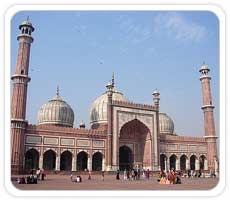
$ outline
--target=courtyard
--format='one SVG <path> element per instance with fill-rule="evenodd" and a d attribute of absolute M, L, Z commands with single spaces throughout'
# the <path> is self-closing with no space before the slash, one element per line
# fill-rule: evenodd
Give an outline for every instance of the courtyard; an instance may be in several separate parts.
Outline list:
<path fill-rule="evenodd" d="M 123 175 L 120 176 L 120 180 L 116 180 L 115 175 L 105 175 L 103 182 L 101 175 L 93 175 L 90 181 L 87 175 L 81 175 L 82 179 L 81 183 L 72 182 L 69 175 L 47 175 L 44 181 L 38 180 L 38 184 L 17 184 L 17 176 L 12 176 L 12 182 L 14 186 L 18 189 L 23 190 L 209 190 L 215 187 L 218 183 L 219 179 L 217 178 L 181 178 L 182 184 L 159 184 L 157 181 L 158 177 L 150 177 L 149 180 L 141 178 L 140 180 L 124 181 Z"/>

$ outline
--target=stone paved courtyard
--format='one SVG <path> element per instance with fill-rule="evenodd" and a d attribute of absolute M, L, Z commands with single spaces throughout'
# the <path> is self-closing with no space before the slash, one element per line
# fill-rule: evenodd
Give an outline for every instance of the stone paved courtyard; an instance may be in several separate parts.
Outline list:
<path fill-rule="evenodd" d="M 120 180 L 116 180 L 114 175 L 105 175 L 104 181 L 102 181 L 101 175 L 92 175 L 92 179 L 89 181 L 87 175 L 82 175 L 82 183 L 71 182 L 69 175 L 48 175 L 44 181 L 38 181 L 38 184 L 17 184 L 16 177 L 12 180 L 15 187 L 21 190 L 207 190 L 211 189 L 216 186 L 219 180 L 218 178 L 181 178 L 183 184 L 165 185 L 159 184 L 157 181 L 157 177 L 152 177 L 148 180 L 143 179 L 135 181 L 124 181 L 122 175 Z"/>

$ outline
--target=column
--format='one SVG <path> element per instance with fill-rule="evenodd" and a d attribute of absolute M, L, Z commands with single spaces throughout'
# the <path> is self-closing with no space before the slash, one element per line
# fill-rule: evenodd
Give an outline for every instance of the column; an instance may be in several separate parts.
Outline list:
<path fill-rule="evenodd" d="M 208 170 L 208 160 L 206 158 L 204 161 L 204 170 Z"/>
<path fill-rule="evenodd" d="M 190 162 L 189 158 L 186 158 L 186 170 L 190 170 Z"/>
<path fill-rule="evenodd" d="M 200 170 L 200 166 L 199 159 L 196 159 L 195 162 L 195 170 L 198 170 L 196 171 Z"/>
<path fill-rule="evenodd" d="M 165 156 L 164 160 L 165 172 L 167 172 L 167 158 Z"/>
<path fill-rule="evenodd" d="M 56 171 L 60 171 L 60 154 L 57 154 L 56 157 L 56 165 L 55 169 Z"/>
<path fill-rule="evenodd" d="M 170 160 L 168 156 L 167 161 L 167 170 L 170 170 Z"/>
<path fill-rule="evenodd" d="M 176 163 L 176 169 L 177 171 L 180 170 L 180 161 L 178 157 L 177 156 Z"/>
<path fill-rule="evenodd" d="M 105 171 L 105 158 L 103 154 L 102 163 L 102 171 Z"/>
<path fill-rule="evenodd" d="M 41 152 L 39 160 L 39 168 L 42 169 L 43 167 L 43 152 Z"/>
<path fill-rule="evenodd" d="M 76 171 L 76 159 L 75 152 L 72 157 L 72 171 Z"/>
<path fill-rule="evenodd" d="M 89 154 L 88 154 L 87 167 L 88 170 L 91 171 L 92 171 L 92 156 Z"/>

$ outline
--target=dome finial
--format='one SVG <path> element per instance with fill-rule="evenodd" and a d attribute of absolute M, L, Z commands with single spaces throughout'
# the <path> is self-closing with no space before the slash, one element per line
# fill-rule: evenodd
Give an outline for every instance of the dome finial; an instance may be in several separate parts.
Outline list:
<path fill-rule="evenodd" d="M 27 21 L 29 21 L 29 16 L 27 16 Z"/>
<path fill-rule="evenodd" d="M 59 96 L 59 86 L 57 86 L 56 93 L 57 96 Z"/>
<path fill-rule="evenodd" d="M 114 87 L 115 84 L 114 79 L 114 71 L 112 74 L 112 86 Z"/>

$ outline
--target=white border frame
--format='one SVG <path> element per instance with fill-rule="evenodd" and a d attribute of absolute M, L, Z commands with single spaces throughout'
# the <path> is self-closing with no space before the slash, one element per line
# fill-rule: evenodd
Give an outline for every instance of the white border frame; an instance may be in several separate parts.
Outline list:
<path fill-rule="evenodd" d="M 226 107 L 225 100 L 225 87 L 226 49 L 225 45 L 226 40 L 225 29 L 226 24 L 224 11 L 216 5 L 190 5 L 185 5 L 14 5 L 8 9 L 5 15 L 5 81 L 4 79 L 5 87 L 5 153 L 5 162 L 4 166 L 5 170 L 5 186 L 9 193 L 16 196 L 82 196 L 86 197 L 99 196 L 145 196 L 162 196 L 162 191 L 164 196 L 215 196 L 224 191 L 225 185 L 226 166 L 225 145 L 226 131 L 225 118 L 226 117 L 225 112 Z M 209 11 L 214 13 L 219 19 L 219 34 L 220 40 L 219 44 L 220 52 L 219 51 L 220 59 L 219 57 L 220 78 L 220 133 L 219 137 L 220 151 L 219 159 L 220 163 L 220 171 L 219 182 L 216 187 L 210 190 L 175 190 L 163 191 L 159 190 L 145 191 L 125 191 L 119 190 L 119 194 L 116 190 L 100 191 L 95 191 L 91 190 L 87 191 L 47 191 L 37 190 L 23 191 L 14 187 L 11 181 L 10 148 L 10 99 L 10 49 L 11 45 L 10 41 L 11 35 L 11 19 L 17 12 L 22 10 L 25 11 L 53 11 L 57 10 L 62 11 L 86 10 L 90 11 L 103 10 L 117 11 L 119 10 L 123 11 L 127 10 L 146 11 L 175 11 Z"/>

